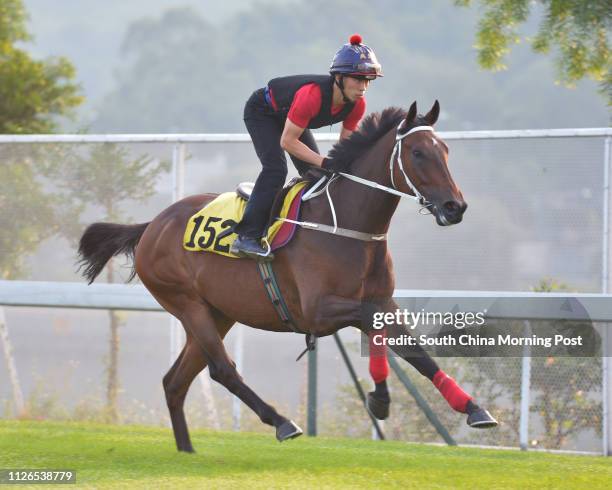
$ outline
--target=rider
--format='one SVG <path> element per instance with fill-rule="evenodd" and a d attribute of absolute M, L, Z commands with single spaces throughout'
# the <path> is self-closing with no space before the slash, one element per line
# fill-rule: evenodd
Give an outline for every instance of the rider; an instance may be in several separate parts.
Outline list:
<path fill-rule="evenodd" d="M 355 34 L 337 52 L 330 66 L 329 75 L 297 75 L 272 79 L 266 87 L 255 91 L 245 105 L 244 120 L 263 168 L 257 179 L 241 221 L 233 230 L 239 235 L 232 245 L 232 252 L 242 256 L 257 257 L 265 254 L 267 250 L 260 242 L 265 233 L 270 211 L 276 194 L 284 184 L 287 173 L 285 150 L 289 153 L 294 164 L 300 174 L 305 173 L 311 165 L 333 170 L 331 162 L 321 155 L 310 130 L 343 121 L 340 139 L 348 137 L 357 127 L 365 112 L 366 104 L 364 96 L 371 80 L 384 75 L 372 49 L 363 43 L 360 35 Z"/>

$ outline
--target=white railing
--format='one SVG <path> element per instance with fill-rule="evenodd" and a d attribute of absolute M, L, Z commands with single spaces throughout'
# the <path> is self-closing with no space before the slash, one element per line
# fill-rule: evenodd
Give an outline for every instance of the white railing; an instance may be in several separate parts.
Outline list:
<path fill-rule="evenodd" d="M 60 282 L 0 280 L 0 306 L 81 308 L 86 309 L 113 309 L 129 311 L 164 311 L 143 285 L 97 283 L 89 285 L 78 282 Z M 578 300 L 588 313 L 590 320 L 596 322 L 612 322 L 612 294 L 556 292 L 546 293 L 538 292 L 425 290 L 395 289 L 394 298 L 461 298 L 463 311 L 478 311 L 489 303 L 491 298 L 515 298 L 539 300 L 543 298 L 553 298 L 561 300 L 572 298 Z M 498 309 L 487 317 L 504 319 L 553 320 L 567 319 L 567 313 L 561 309 L 556 310 L 544 302 L 535 301 L 528 303 L 522 303 L 522 310 L 517 312 L 508 308 Z"/>
<path fill-rule="evenodd" d="M 234 142 L 251 143 L 250 136 L 245 133 L 213 133 L 191 134 L 180 133 L 178 134 L 82 134 L 22 135 L 0 135 L 0 144 L 5 143 L 223 143 Z M 505 139 L 528 138 L 594 137 L 612 137 L 612 128 L 563 128 L 561 129 L 537 129 L 503 130 L 461 131 L 439 131 L 438 134 L 441 138 L 450 140 L 473 139 Z M 333 142 L 338 141 L 339 133 L 314 133 L 316 141 Z"/>

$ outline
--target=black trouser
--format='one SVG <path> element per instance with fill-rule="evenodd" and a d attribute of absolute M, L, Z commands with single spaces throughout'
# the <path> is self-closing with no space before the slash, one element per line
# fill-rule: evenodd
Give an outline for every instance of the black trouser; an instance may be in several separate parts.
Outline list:
<path fill-rule="evenodd" d="M 260 238 L 265 234 L 271 208 L 277 192 L 283 187 L 287 174 L 287 164 L 284 150 L 280 147 L 280 141 L 284 125 L 284 118 L 278 116 L 267 103 L 264 96 L 264 88 L 255 91 L 247 101 L 244 111 L 244 121 L 253 142 L 256 153 L 263 167 L 257 179 L 243 217 L 241 221 L 234 229 L 239 235 L 244 235 L 253 238 Z M 319 153 L 318 147 L 310 130 L 306 128 L 299 140 L 314 151 Z M 300 174 L 305 172 L 309 164 L 290 155 L 293 163 Z"/>

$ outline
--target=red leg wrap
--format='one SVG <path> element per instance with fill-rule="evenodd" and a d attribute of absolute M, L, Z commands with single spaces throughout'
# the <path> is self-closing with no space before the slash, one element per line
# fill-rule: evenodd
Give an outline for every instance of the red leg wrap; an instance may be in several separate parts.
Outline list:
<path fill-rule="evenodd" d="M 461 389 L 453 378 L 449 376 L 443 371 L 439 370 L 434 376 L 432 381 L 434 385 L 440 392 L 454 410 L 462 413 L 466 413 L 466 408 L 468 401 L 472 399 L 472 397 Z"/>
<path fill-rule="evenodd" d="M 369 360 L 369 371 L 372 378 L 375 383 L 379 383 L 387 379 L 389 372 L 389 366 L 387 358 L 386 347 L 385 345 L 376 345 L 373 341 L 373 337 L 380 334 L 385 335 L 383 331 L 379 331 L 370 332 L 369 337 L 369 351 L 370 355 Z"/>

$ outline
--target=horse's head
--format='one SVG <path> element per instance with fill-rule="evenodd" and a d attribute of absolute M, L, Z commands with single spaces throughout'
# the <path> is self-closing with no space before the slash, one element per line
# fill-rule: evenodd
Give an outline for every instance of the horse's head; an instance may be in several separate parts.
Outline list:
<path fill-rule="evenodd" d="M 392 181 L 398 190 L 410 194 L 422 196 L 423 205 L 431 211 L 439 225 L 446 226 L 459 223 L 467 207 L 462 194 L 452 178 L 448 166 L 448 147 L 444 141 L 435 134 L 433 127 L 439 116 L 440 106 L 437 100 L 430 111 L 424 116 L 418 115 L 416 101 L 412 104 L 406 117 L 399 126 L 397 134 L 397 145 L 399 145 L 399 158 L 394 161 L 397 148 L 392 157 Z"/>

